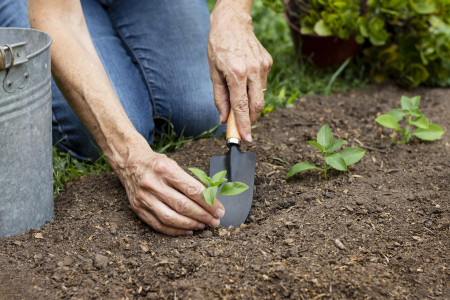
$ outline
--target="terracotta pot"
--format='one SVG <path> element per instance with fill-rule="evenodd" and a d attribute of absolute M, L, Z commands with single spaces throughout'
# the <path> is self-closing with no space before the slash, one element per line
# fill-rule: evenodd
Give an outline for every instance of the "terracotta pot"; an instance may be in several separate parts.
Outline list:
<path fill-rule="evenodd" d="M 290 28 L 291 33 L 294 45 L 295 52 L 300 53 L 304 57 L 310 57 L 315 65 L 319 67 L 326 67 L 340 65 L 348 58 L 352 58 L 360 51 L 360 45 L 355 40 L 354 35 L 347 40 L 345 40 L 332 36 L 325 37 L 314 34 L 301 34 L 299 26 L 295 25 L 285 13 L 285 18 Z"/>

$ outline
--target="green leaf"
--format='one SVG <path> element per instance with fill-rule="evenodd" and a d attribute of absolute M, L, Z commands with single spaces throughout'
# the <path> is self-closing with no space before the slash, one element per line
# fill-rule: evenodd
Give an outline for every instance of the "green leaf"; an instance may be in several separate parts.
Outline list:
<path fill-rule="evenodd" d="M 348 142 L 345 140 L 335 140 L 337 141 L 333 141 L 330 145 L 326 150 L 326 151 L 331 152 L 333 152 L 341 147 L 346 143 Z"/>
<path fill-rule="evenodd" d="M 388 114 L 382 114 L 375 119 L 376 122 L 385 127 L 395 129 L 399 131 L 400 131 L 399 125 L 397 121 L 392 115 Z"/>
<path fill-rule="evenodd" d="M 224 185 L 219 195 L 235 195 L 239 194 L 243 192 L 249 188 L 249 186 L 241 182 L 229 182 L 225 184 Z"/>
<path fill-rule="evenodd" d="M 358 17 L 359 30 L 360 30 L 362 36 L 367 37 L 369 37 L 368 24 L 368 23 L 367 19 L 362 17 Z"/>
<path fill-rule="evenodd" d="M 329 126 L 327 125 L 323 125 L 319 131 L 317 135 L 317 142 L 324 148 L 322 149 L 327 149 L 332 142 L 333 138 L 333 135 L 331 130 Z"/>
<path fill-rule="evenodd" d="M 195 168 L 188 168 L 204 185 L 208 187 L 212 186 L 210 179 L 205 172 L 199 169 Z"/>
<path fill-rule="evenodd" d="M 300 30 L 301 34 L 306 34 L 304 35 L 310 34 L 314 34 L 314 29 L 310 27 L 306 26 L 302 26 Z"/>
<path fill-rule="evenodd" d="M 329 28 L 325 23 L 323 20 L 319 20 L 315 25 L 314 28 L 314 32 L 316 33 L 320 36 L 329 36 L 332 34 L 330 29 Z"/>
<path fill-rule="evenodd" d="M 226 169 L 215 174 L 211 179 L 212 184 L 215 186 L 220 186 L 223 182 L 227 181 L 227 177 L 226 179 L 225 176 L 227 172 Z"/>
<path fill-rule="evenodd" d="M 325 157 L 325 159 L 326 163 L 335 169 L 342 171 L 347 171 L 347 166 L 345 161 L 342 156 L 339 153 L 335 153 Z"/>
<path fill-rule="evenodd" d="M 398 122 L 402 120 L 406 114 L 404 110 L 402 109 L 393 109 L 386 113 L 394 117 L 396 120 Z"/>
<path fill-rule="evenodd" d="M 422 115 L 416 119 L 412 121 L 411 120 L 411 124 L 415 125 L 417 127 L 421 128 L 426 129 L 428 128 L 430 124 L 427 118 L 423 115 Z"/>
<path fill-rule="evenodd" d="M 412 98 L 410 98 L 406 96 L 402 96 L 401 99 L 401 103 L 402 109 L 406 110 L 411 112 L 417 110 L 420 102 L 420 96 L 416 96 Z"/>
<path fill-rule="evenodd" d="M 415 1 L 413 6 L 416 12 L 420 14 L 430 14 L 434 13 L 438 11 L 435 1 L 421 1 L 419 2 Z"/>
<path fill-rule="evenodd" d="M 322 170 L 313 164 L 309 162 L 301 162 L 296 164 L 287 172 L 286 179 L 287 179 L 300 172 L 308 170 Z"/>
<path fill-rule="evenodd" d="M 432 141 L 437 139 L 441 137 L 444 133 L 444 131 L 442 127 L 436 124 L 432 123 L 430 123 L 428 128 L 419 128 L 413 132 L 413 136 L 414 135 L 420 139 L 427 141 Z"/>
<path fill-rule="evenodd" d="M 358 44 L 363 44 L 364 42 L 364 36 L 360 35 L 356 35 L 355 39 Z"/>
<path fill-rule="evenodd" d="M 211 206 L 213 206 L 214 202 L 217 192 L 218 187 L 216 186 L 210 186 L 212 187 L 208 187 L 203 191 L 203 195 L 206 202 Z"/>
<path fill-rule="evenodd" d="M 315 147 L 322 152 L 324 152 L 323 147 L 316 141 L 307 141 L 307 143 Z"/>
<path fill-rule="evenodd" d="M 347 166 L 351 165 L 361 160 L 361 159 L 365 154 L 365 150 L 361 149 L 363 148 L 355 147 L 351 147 L 349 148 L 343 149 L 343 150 L 339 152 L 339 153 L 343 158 Z"/>

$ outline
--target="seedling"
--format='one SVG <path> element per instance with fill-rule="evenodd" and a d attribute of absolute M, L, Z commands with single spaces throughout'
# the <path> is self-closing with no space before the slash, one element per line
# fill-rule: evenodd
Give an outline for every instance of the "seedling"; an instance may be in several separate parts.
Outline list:
<path fill-rule="evenodd" d="M 334 152 L 348 142 L 345 140 L 337 140 L 333 141 L 333 133 L 328 125 L 323 125 L 319 132 L 318 132 L 316 141 L 307 141 L 307 143 L 318 149 L 324 155 L 324 168 L 320 168 L 311 163 L 306 161 L 295 164 L 289 171 L 286 176 L 287 179 L 300 172 L 311 170 L 323 171 L 325 180 L 327 180 L 327 171 L 331 168 L 341 171 L 347 171 L 347 167 L 359 161 L 364 156 L 365 152 L 364 150 L 358 147 L 352 147 L 344 149 L 339 152 Z"/>
<path fill-rule="evenodd" d="M 430 122 L 419 109 L 420 96 L 416 96 L 411 98 L 402 95 L 401 102 L 401 108 L 393 109 L 386 114 L 382 114 L 374 120 L 382 126 L 399 131 L 402 136 L 401 143 L 405 144 L 409 142 L 412 136 L 415 136 L 421 140 L 430 141 L 436 140 L 442 136 L 444 132 L 441 126 Z M 399 123 L 405 116 L 407 117 L 406 124 L 406 128 L 401 128 Z M 413 131 L 411 129 L 411 124 L 419 128 Z M 397 141 L 394 137 L 392 141 L 397 142 Z"/>
<path fill-rule="evenodd" d="M 213 206 L 215 198 L 221 195 L 236 195 L 241 193 L 250 188 L 245 184 L 241 182 L 231 182 L 225 183 L 222 187 L 221 191 L 217 194 L 219 188 L 222 184 L 229 180 L 225 176 L 227 172 L 226 170 L 216 173 L 212 178 L 207 176 L 205 172 L 199 169 L 195 168 L 189 168 L 190 171 L 204 184 L 206 188 L 203 192 L 204 199 L 209 205 Z"/>

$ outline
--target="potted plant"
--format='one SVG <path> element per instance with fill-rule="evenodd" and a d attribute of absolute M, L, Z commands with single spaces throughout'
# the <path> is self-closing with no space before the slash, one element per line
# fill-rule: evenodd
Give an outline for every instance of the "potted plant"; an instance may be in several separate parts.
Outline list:
<path fill-rule="evenodd" d="M 360 49 L 360 45 L 364 42 L 364 37 L 361 31 L 363 27 L 369 29 L 364 32 L 375 44 L 379 45 L 383 44 L 387 37 L 387 33 L 382 30 L 377 30 L 377 28 L 383 28 L 383 21 L 375 17 L 369 17 L 367 13 L 368 7 L 366 1 L 360 0 L 289 0 L 284 2 L 285 10 L 285 16 L 290 28 L 293 39 L 296 52 L 301 51 L 302 56 L 311 57 L 314 64 L 320 67 L 326 67 L 340 64 L 349 57 L 352 57 L 358 53 Z"/>
<path fill-rule="evenodd" d="M 450 69 L 450 0 L 417 0 L 413 1 L 395 0 L 390 1 L 378 0 L 263 0 L 267 5 L 274 6 L 282 2 L 284 6 L 285 15 L 291 31 L 296 51 L 301 51 L 303 56 L 312 56 L 313 62 L 320 67 L 339 64 L 343 62 L 346 58 L 354 56 L 362 46 L 366 64 L 370 65 L 372 78 L 376 81 L 381 81 L 389 77 L 393 78 L 400 84 L 404 86 L 416 86 L 421 83 L 436 84 L 442 84 L 449 81 Z"/>

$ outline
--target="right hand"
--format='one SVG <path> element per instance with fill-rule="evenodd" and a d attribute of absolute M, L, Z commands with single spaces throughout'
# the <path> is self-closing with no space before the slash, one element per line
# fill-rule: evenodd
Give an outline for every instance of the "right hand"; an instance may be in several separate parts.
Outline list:
<path fill-rule="evenodd" d="M 173 236 L 184 235 L 192 235 L 194 230 L 201 230 L 207 225 L 214 227 L 218 226 L 225 211 L 223 205 L 216 199 L 212 207 L 205 201 L 202 193 L 205 188 L 201 183 L 189 175 L 178 166 L 176 162 L 164 155 L 153 152 L 146 142 L 130 147 L 127 160 L 124 164 L 115 166 L 115 170 L 126 190 L 131 207 L 138 217 L 158 232 Z"/>

